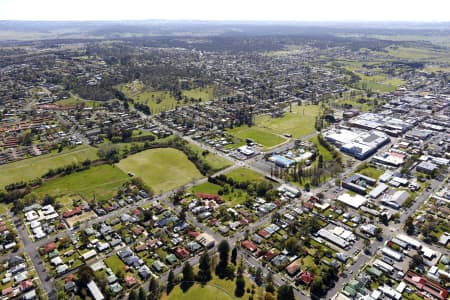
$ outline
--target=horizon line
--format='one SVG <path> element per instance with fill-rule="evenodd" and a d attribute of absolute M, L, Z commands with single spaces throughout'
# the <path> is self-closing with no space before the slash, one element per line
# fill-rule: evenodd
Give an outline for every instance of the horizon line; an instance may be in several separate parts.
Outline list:
<path fill-rule="evenodd" d="M 264 23 L 270 22 L 273 23 L 358 23 L 362 24 L 381 23 L 387 22 L 392 23 L 418 23 L 435 24 L 450 23 L 450 20 L 416 20 L 386 19 L 362 20 L 338 20 L 340 19 L 332 20 L 300 20 L 258 19 L 253 20 L 251 19 L 84 19 L 86 20 L 80 19 L 0 19 L 0 22 L 140 22 L 144 21 L 173 22 L 229 22 Z"/>

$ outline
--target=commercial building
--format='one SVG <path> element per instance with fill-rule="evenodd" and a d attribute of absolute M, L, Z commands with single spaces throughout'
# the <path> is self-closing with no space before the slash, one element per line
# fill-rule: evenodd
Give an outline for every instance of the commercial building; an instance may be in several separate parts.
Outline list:
<path fill-rule="evenodd" d="M 350 155 L 358 159 L 363 160 L 369 157 L 375 153 L 380 148 L 390 142 L 390 138 L 384 133 L 376 130 L 368 131 L 353 131 L 346 129 L 338 129 L 330 130 L 324 133 L 326 140 L 340 148 L 341 151 Z"/>
<path fill-rule="evenodd" d="M 384 165 L 390 167 L 397 167 L 405 163 L 406 154 L 401 153 L 397 151 L 388 151 L 383 153 L 375 155 L 372 159 L 372 162 Z"/>
<path fill-rule="evenodd" d="M 438 166 L 432 162 L 427 161 L 423 161 L 419 163 L 416 168 L 416 171 L 427 174 L 434 174 L 438 168 Z"/>
<path fill-rule="evenodd" d="M 344 249 L 350 246 L 350 244 L 349 242 L 330 231 L 325 229 L 320 229 L 317 233 L 319 236 L 329 241 Z"/>
<path fill-rule="evenodd" d="M 104 300 L 105 298 L 101 291 L 97 285 L 94 281 L 90 281 L 87 285 L 87 287 L 89 290 L 91 294 L 95 300 Z"/>
<path fill-rule="evenodd" d="M 389 274 L 393 273 L 394 269 L 395 268 L 391 265 L 385 262 L 380 260 L 381 259 L 375 259 L 372 265 L 385 272 Z"/>
<path fill-rule="evenodd" d="M 422 245 L 420 242 L 408 236 L 403 234 L 400 234 L 396 236 L 396 238 L 406 243 L 411 246 L 416 250 L 421 249 Z"/>
<path fill-rule="evenodd" d="M 277 190 L 282 193 L 284 193 L 291 197 L 297 197 L 301 195 L 301 191 L 298 189 L 292 186 L 286 184 L 282 184 Z"/>
<path fill-rule="evenodd" d="M 296 163 L 294 162 L 296 161 L 287 158 L 283 156 L 279 155 L 273 155 L 268 159 L 271 161 L 275 163 L 275 165 L 284 168 L 288 168 Z"/>
<path fill-rule="evenodd" d="M 348 124 L 353 127 L 358 128 L 369 130 L 372 130 L 376 129 L 384 132 L 392 136 L 398 136 L 404 133 L 413 127 L 417 121 L 411 118 L 403 119 L 396 118 L 385 116 L 381 114 L 369 113 L 365 113 L 348 121 Z"/>
<path fill-rule="evenodd" d="M 370 198 L 375 199 L 379 197 L 382 194 L 388 189 L 388 186 L 386 185 L 387 184 L 381 183 L 373 189 L 369 194 Z"/>
<path fill-rule="evenodd" d="M 409 193 L 405 191 L 397 191 L 392 194 L 384 196 L 381 201 L 382 204 L 386 205 L 395 209 L 400 209 L 403 205 L 406 200 L 410 197 Z"/>
<path fill-rule="evenodd" d="M 398 261 L 404 260 L 403 259 L 403 254 L 388 247 L 383 247 L 381 250 L 382 253 L 390 258 L 394 259 Z"/>
<path fill-rule="evenodd" d="M 206 248 L 210 248 L 214 247 L 215 241 L 215 240 L 211 235 L 206 233 L 202 233 L 196 237 L 196 242 L 197 242 L 201 245 Z"/>
<path fill-rule="evenodd" d="M 349 194 L 345 193 L 343 194 L 338 196 L 337 200 L 353 208 L 358 209 L 367 202 L 367 199 L 364 197 L 360 195 L 356 195 L 352 196 Z"/>
<path fill-rule="evenodd" d="M 429 293 L 433 296 L 441 300 L 447 299 L 448 295 L 449 295 L 447 290 L 443 287 L 439 285 L 434 283 L 426 278 L 419 275 L 411 271 L 408 271 L 405 276 L 404 280 L 413 285 L 419 290 L 428 292 Z"/>
<path fill-rule="evenodd" d="M 431 137 L 433 132 L 430 130 L 426 130 L 414 129 L 406 133 L 404 137 L 411 140 L 424 141 L 430 138 Z"/>
<path fill-rule="evenodd" d="M 376 184 L 376 180 L 370 177 L 366 176 L 356 173 L 344 179 L 342 183 L 342 187 L 346 188 L 354 192 L 358 193 L 362 195 L 366 195 L 366 186 L 368 185 L 372 186 Z"/>

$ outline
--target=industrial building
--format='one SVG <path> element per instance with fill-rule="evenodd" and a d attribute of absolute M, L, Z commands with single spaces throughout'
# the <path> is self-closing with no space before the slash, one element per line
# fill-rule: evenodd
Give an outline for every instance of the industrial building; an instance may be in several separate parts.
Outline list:
<path fill-rule="evenodd" d="M 403 260 L 403 254 L 388 247 L 383 247 L 381 250 L 382 254 L 383 254 L 388 257 L 396 260 L 399 261 Z"/>
<path fill-rule="evenodd" d="M 357 173 L 356 173 L 351 176 L 346 178 L 342 181 L 342 187 L 362 195 L 366 195 L 367 185 L 374 186 L 376 182 L 376 180 L 370 177 Z"/>
<path fill-rule="evenodd" d="M 417 165 L 416 170 L 417 171 L 426 174 L 434 174 L 438 168 L 438 166 L 432 162 L 427 161 L 423 161 Z"/>
<path fill-rule="evenodd" d="M 346 193 L 343 194 L 338 196 L 337 200 L 353 208 L 358 209 L 367 202 L 367 199 L 364 197 L 360 195 L 356 195 L 352 196 Z"/>
<path fill-rule="evenodd" d="M 325 138 L 331 143 L 339 147 L 342 152 L 350 155 L 358 159 L 362 160 L 366 159 L 375 153 L 379 149 L 383 146 L 390 142 L 390 138 L 382 132 L 376 130 L 368 131 L 353 131 L 346 129 L 336 129 L 328 131 L 324 134 Z"/>
<path fill-rule="evenodd" d="M 372 162 L 380 164 L 387 166 L 395 167 L 399 167 L 400 165 L 404 164 L 406 156 L 406 154 L 403 154 L 398 151 L 388 151 L 376 155 L 372 158 Z"/>
<path fill-rule="evenodd" d="M 412 246 L 415 250 L 421 249 L 422 245 L 420 242 L 408 236 L 403 234 L 400 234 L 396 236 L 397 239 L 406 243 L 410 246 Z"/>
<path fill-rule="evenodd" d="M 322 228 L 317 233 L 319 236 L 331 242 L 344 249 L 350 246 L 350 243 L 346 240 L 337 235 L 330 231 Z"/>
<path fill-rule="evenodd" d="M 379 197 L 382 194 L 388 189 L 388 186 L 386 185 L 387 184 L 381 183 L 373 189 L 369 194 L 370 198 L 375 199 Z"/>
<path fill-rule="evenodd" d="M 412 118 L 402 119 L 384 116 L 380 114 L 370 113 L 364 113 L 359 116 L 352 119 L 348 121 L 348 124 L 353 127 L 368 130 L 377 130 L 382 131 L 392 136 L 398 136 L 404 133 L 412 128 L 418 121 Z"/>
<path fill-rule="evenodd" d="M 424 141 L 428 139 L 432 136 L 433 132 L 430 130 L 413 129 L 404 135 L 405 138 L 408 139 L 418 141 Z"/>
<path fill-rule="evenodd" d="M 382 198 L 381 203 L 395 209 L 400 209 L 403 205 L 406 200 L 410 197 L 409 193 L 405 191 L 397 191 L 392 194 L 386 196 Z"/>
<path fill-rule="evenodd" d="M 284 168 L 288 168 L 296 163 L 295 162 L 295 161 L 280 155 L 273 155 L 268 159 L 271 161 L 275 163 L 275 165 Z"/>

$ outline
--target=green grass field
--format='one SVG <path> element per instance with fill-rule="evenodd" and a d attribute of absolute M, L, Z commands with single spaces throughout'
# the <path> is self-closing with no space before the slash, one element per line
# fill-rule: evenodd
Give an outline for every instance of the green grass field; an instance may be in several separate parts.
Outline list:
<path fill-rule="evenodd" d="M 120 272 L 125 270 L 125 265 L 120 259 L 117 255 L 114 254 L 104 260 L 104 263 L 116 274 Z"/>
<path fill-rule="evenodd" d="M 53 153 L 23 160 L 16 162 L 3 165 L 0 166 L 0 188 L 4 187 L 5 185 L 20 181 L 26 181 L 34 179 L 43 175 L 51 168 L 55 169 L 75 162 L 76 163 L 83 161 L 87 159 L 93 160 L 97 159 L 97 151 L 95 148 L 85 145 L 83 145 L 76 148 L 62 151 L 61 153 Z"/>
<path fill-rule="evenodd" d="M 186 299 L 203 300 L 217 299 L 221 300 L 236 299 L 249 299 L 250 294 L 246 292 L 242 297 L 238 298 L 234 295 L 235 287 L 236 287 L 235 280 L 219 279 L 213 272 L 212 276 L 212 280 L 208 282 L 208 284 L 203 287 L 199 284 L 195 284 L 192 286 L 184 293 L 178 284 L 169 295 L 163 293 L 161 300 L 182 300 Z M 255 292 L 254 299 L 263 299 L 263 288 L 259 287 L 246 276 L 244 276 L 245 282 L 245 288 L 251 288 L 253 283 L 255 286 Z M 198 266 L 194 266 L 194 272 L 197 274 Z"/>
<path fill-rule="evenodd" d="M 178 286 L 173 289 L 169 295 L 165 295 L 160 299 L 171 300 L 189 300 L 194 299 L 199 300 L 204 299 L 227 300 L 234 299 L 233 294 L 229 294 L 225 291 L 220 288 L 210 285 L 203 286 L 199 284 L 196 284 L 191 287 L 185 292 Z"/>
<path fill-rule="evenodd" d="M 157 193 L 170 190 L 188 183 L 203 176 L 201 174 L 197 169 L 193 163 L 188 160 L 184 153 L 178 150 L 170 148 L 162 148 L 160 149 L 151 149 L 132 155 L 121 161 L 116 165 L 126 173 L 131 172 L 138 176 Z"/>
<path fill-rule="evenodd" d="M 316 136 L 309 140 L 312 142 L 316 145 L 319 151 L 319 152 L 322 156 L 324 161 L 328 161 L 332 160 L 332 156 L 330 152 L 319 143 L 318 138 L 317 136 Z"/>
<path fill-rule="evenodd" d="M 384 172 L 385 171 L 381 170 L 371 167 L 368 167 L 358 172 L 359 173 L 366 176 L 376 179 L 378 179 Z"/>
<path fill-rule="evenodd" d="M 209 164 L 214 172 L 220 171 L 221 170 L 232 165 L 232 162 L 220 156 L 210 152 L 205 156 L 202 155 L 203 149 L 198 146 L 194 144 L 190 143 L 189 146 L 192 150 L 196 151 L 199 155 L 201 157 Z"/>
<path fill-rule="evenodd" d="M 440 50 L 428 48 L 424 48 L 402 47 L 388 47 L 387 50 L 389 54 L 395 57 L 404 59 L 415 60 L 432 60 L 450 62 L 450 53 L 445 50 Z"/>
<path fill-rule="evenodd" d="M 292 112 L 287 112 L 283 117 L 279 118 L 272 118 L 266 115 L 257 117 L 255 122 L 257 127 L 265 129 L 273 133 L 281 135 L 287 133 L 291 134 L 295 138 L 301 137 L 313 133 L 315 130 L 314 126 L 315 122 L 315 118 L 319 112 L 319 106 L 315 105 L 307 105 L 303 106 L 293 105 Z"/>
<path fill-rule="evenodd" d="M 189 90 L 182 91 L 182 95 L 187 97 L 189 98 L 193 98 L 197 100 L 205 101 L 209 101 L 214 99 L 214 86 L 206 86 L 208 87 L 201 88 L 197 88 Z"/>
<path fill-rule="evenodd" d="M 276 135 L 272 133 L 266 129 L 255 127 L 242 126 L 231 129 L 227 131 L 236 138 L 239 140 L 235 142 L 236 147 L 246 143 L 244 142 L 247 138 L 251 139 L 255 142 L 262 145 L 265 149 L 270 148 L 282 143 L 287 140 L 280 136 Z"/>
<path fill-rule="evenodd" d="M 218 192 L 222 187 L 219 185 L 213 183 L 207 182 L 200 184 L 193 187 L 191 189 L 192 192 L 195 193 L 199 192 L 213 194 L 218 194 Z"/>
<path fill-rule="evenodd" d="M 86 100 L 81 98 L 76 95 L 72 95 L 69 98 L 56 101 L 54 104 L 64 106 L 68 106 L 72 105 L 83 104 L 84 103 L 86 107 L 92 107 L 96 105 L 98 103 L 100 106 L 100 102 L 96 102 L 91 100 Z"/>
<path fill-rule="evenodd" d="M 168 91 L 154 91 L 146 90 L 144 85 L 139 81 L 134 81 L 130 83 L 118 86 L 118 89 L 124 93 L 127 97 L 131 98 L 135 101 L 149 106 L 152 113 L 157 113 L 173 109 L 177 106 L 183 106 L 191 103 L 192 102 L 185 103 L 184 100 L 177 101 L 175 97 Z M 214 95 L 214 86 L 209 86 L 204 88 L 199 88 L 182 91 L 182 96 L 185 96 L 189 98 L 200 99 L 203 101 L 208 101 L 213 99 Z"/>
<path fill-rule="evenodd" d="M 387 76 L 381 75 L 367 76 L 362 74 L 358 74 L 361 78 L 358 84 L 359 88 L 368 89 L 374 92 L 384 93 L 389 92 L 395 91 L 397 88 L 405 83 L 405 81 L 399 78 L 391 77 L 393 78 L 388 78 Z"/>
<path fill-rule="evenodd" d="M 264 181 L 266 180 L 263 175 L 260 174 L 250 169 L 249 169 L 241 167 L 236 169 L 235 169 L 225 174 L 227 177 L 232 178 L 234 181 L 239 182 L 249 181 L 252 182 L 259 182 Z"/>
<path fill-rule="evenodd" d="M 40 187 L 32 192 L 40 198 L 46 194 L 57 196 L 68 194 L 79 194 L 83 196 L 87 199 L 92 199 L 94 193 L 97 200 L 107 200 L 112 198 L 116 193 L 119 187 L 123 185 L 129 178 L 121 169 L 110 165 L 102 165 L 98 166 L 92 167 L 90 169 L 74 173 L 45 182 L 41 187 Z"/>

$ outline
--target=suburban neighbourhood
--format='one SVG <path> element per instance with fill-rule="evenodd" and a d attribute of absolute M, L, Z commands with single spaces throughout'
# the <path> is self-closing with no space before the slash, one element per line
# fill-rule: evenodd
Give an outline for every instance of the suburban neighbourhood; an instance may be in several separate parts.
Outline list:
<path fill-rule="evenodd" d="M 412 299 L 449 299 L 450 284 L 450 187 L 449 180 L 450 150 L 450 58 L 448 29 L 443 36 L 448 44 L 411 38 L 401 30 L 384 37 L 382 28 L 354 37 L 350 28 L 324 35 L 319 27 L 312 35 L 247 32 L 248 28 L 235 25 L 248 35 L 213 35 L 216 29 L 207 26 L 192 36 L 180 29 L 178 35 L 157 35 L 148 37 L 112 35 L 106 27 L 104 40 L 78 36 L 62 39 L 0 40 L 0 299 L 198 299 L 215 297 L 219 299 Z"/>

